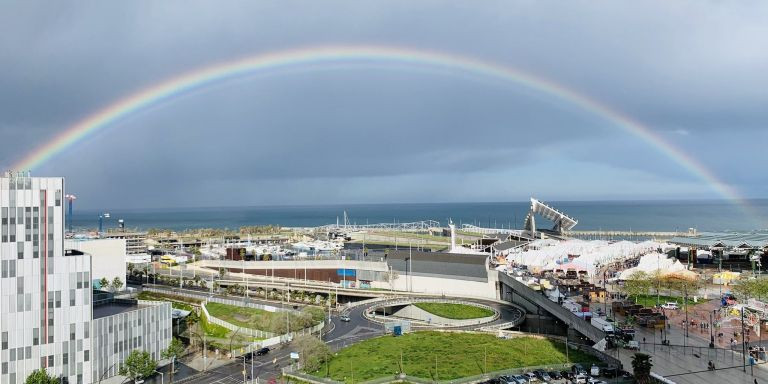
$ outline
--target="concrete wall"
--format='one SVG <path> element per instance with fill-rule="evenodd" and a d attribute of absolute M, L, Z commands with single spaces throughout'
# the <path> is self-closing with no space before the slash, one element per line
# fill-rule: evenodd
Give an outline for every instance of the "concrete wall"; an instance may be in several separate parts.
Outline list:
<path fill-rule="evenodd" d="M 97 239 L 95 240 L 66 240 L 64 244 L 65 249 L 75 249 L 91 255 L 92 259 L 92 279 L 97 280 L 105 277 L 111 282 L 115 277 L 119 277 L 125 283 L 126 269 L 126 240 L 122 239 Z"/>
<path fill-rule="evenodd" d="M 496 298 L 496 291 L 494 281 L 478 281 L 464 280 L 452 278 L 442 278 L 426 276 L 408 276 L 401 273 L 393 283 L 394 290 L 408 291 L 420 293 L 428 293 L 438 295 L 451 295 L 471 297 Z M 388 287 L 387 283 L 384 287 Z"/>

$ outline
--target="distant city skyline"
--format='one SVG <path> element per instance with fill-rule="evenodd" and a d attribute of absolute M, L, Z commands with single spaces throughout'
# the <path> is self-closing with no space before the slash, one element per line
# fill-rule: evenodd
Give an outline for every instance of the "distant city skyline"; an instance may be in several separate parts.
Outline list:
<path fill-rule="evenodd" d="M 193 3 L 181 14 L 175 4 L 140 3 L 56 6 L 25 2 L 3 4 L 0 64 L 0 167 L 9 168 L 80 121 L 125 98 L 189 72 L 257 55 L 327 46 L 395 47 L 400 50 L 451 55 L 515 70 L 568 89 L 638 123 L 743 198 L 768 198 L 768 177 L 761 149 L 768 140 L 768 77 L 767 27 L 761 16 L 768 8 L 766 4 L 658 3 L 649 4 L 537 3 L 488 2 L 485 6 L 459 2 L 448 8 L 437 2 L 348 4 L 343 2 L 307 3 L 290 11 L 253 2 Z M 78 208 L 196 207 L 392 203 L 525 201 L 529 196 L 555 201 L 728 199 L 728 195 L 691 169 L 599 113 L 535 87 L 437 66 L 373 60 L 366 62 L 311 63 L 263 71 L 218 82 L 118 119 L 31 170 L 35 176 L 66 175 L 69 190 L 78 196 Z"/>

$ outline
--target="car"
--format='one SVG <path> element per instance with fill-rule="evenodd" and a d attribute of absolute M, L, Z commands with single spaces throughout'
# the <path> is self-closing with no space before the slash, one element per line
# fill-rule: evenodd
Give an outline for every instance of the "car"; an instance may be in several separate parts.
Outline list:
<path fill-rule="evenodd" d="M 565 380 L 569 380 L 571 379 L 573 375 L 571 371 L 566 371 L 564 370 L 560 372 L 561 378 Z"/>
<path fill-rule="evenodd" d="M 343 315 L 339 317 L 342 322 L 350 322 L 351 320 L 351 318 L 347 315 Z"/>
<path fill-rule="evenodd" d="M 601 371 L 602 376 L 606 377 L 607 378 L 614 378 L 618 376 L 618 371 L 617 369 L 612 367 L 607 367 L 609 368 L 603 368 Z"/>
<path fill-rule="evenodd" d="M 525 376 L 527 379 L 529 383 L 536 382 L 538 382 L 539 381 L 535 373 L 533 372 L 529 372 L 525 374 Z"/>
<path fill-rule="evenodd" d="M 595 377 L 601 376 L 600 375 L 600 369 L 597 365 L 593 364 L 590 369 L 590 376 Z"/>
<path fill-rule="evenodd" d="M 538 371 L 538 375 L 541 380 L 545 382 L 551 381 L 551 377 L 550 376 L 547 372 L 543 371 Z"/>
<path fill-rule="evenodd" d="M 572 366 L 571 370 L 574 374 L 579 375 L 585 376 L 587 375 L 587 371 L 586 370 L 582 365 L 577 363 Z"/>
<path fill-rule="evenodd" d="M 661 305 L 662 310 L 663 309 L 670 310 L 675 310 L 679 309 L 678 304 L 674 302 L 668 302 L 666 303 Z"/>
<path fill-rule="evenodd" d="M 550 376 L 552 380 L 559 380 L 563 377 L 562 376 L 559 372 L 555 371 L 551 371 L 553 372 L 549 372 L 549 376 Z"/>
<path fill-rule="evenodd" d="M 268 354 L 270 350 L 268 347 L 264 347 L 262 348 L 261 348 L 256 351 L 256 355 L 258 356 L 262 356 Z"/>
<path fill-rule="evenodd" d="M 588 380 L 588 377 L 585 375 L 577 374 L 573 380 L 576 384 L 587 384 Z"/>
<path fill-rule="evenodd" d="M 513 377 L 517 384 L 527 384 L 528 382 L 528 380 L 522 375 L 515 375 Z"/>

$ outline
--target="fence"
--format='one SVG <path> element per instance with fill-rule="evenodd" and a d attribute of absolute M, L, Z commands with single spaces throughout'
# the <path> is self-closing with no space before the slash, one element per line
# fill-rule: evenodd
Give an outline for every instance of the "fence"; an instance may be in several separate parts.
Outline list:
<path fill-rule="evenodd" d="M 227 299 L 215 296 L 183 290 L 171 290 L 153 287 L 145 287 L 143 290 L 164 294 L 194 298 L 200 300 L 203 302 L 212 302 L 234 306 L 251 308 L 264 310 L 270 312 L 280 312 L 289 311 L 294 313 L 298 313 L 300 312 L 289 308 L 282 308 L 269 305 L 254 303 L 249 301 L 241 300 Z"/>
<path fill-rule="evenodd" d="M 376 302 L 375 304 L 364 311 L 364 315 L 371 320 L 379 323 L 383 322 L 376 315 L 372 318 L 368 317 L 368 313 L 372 312 L 379 308 L 397 305 L 411 305 L 415 303 L 431 302 L 438 303 L 460 304 L 478 307 L 492 311 L 494 315 L 487 317 L 474 319 L 456 320 L 443 318 L 436 315 L 431 316 L 433 324 L 449 327 L 463 327 L 488 323 L 496 320 L 500 317 L 498 311 L 491 307 L 486 305 L 474 302 L 458 299 L 430 298 L 394 298 Z"/>
<path fill-rule="evenodd" d="M 359 384 L 385 384 L 399 382 L 403 382 L 423 384 L 469 384 L 483 382 L 495 377 L 506 375 L 515 375 L 522 374 L 537 370 L 552 371 L 569 370 L 573 364 L 552 364 L 545 365 L 515 368 L 491 372 L 483 374 L 448 380 L 438 380 L 421 378 L 409 376 L 405 374 L 394 375 L 361 382 Z M 298 371 L 295 367 L 289 366 L 282 369 L 283 376 L 315 384 L 343 384 L 343 383 L 332 379 L 310 375 L 306 373 Z"/>
<path fill-rule="evenodd" d="M 238 332 L 248 336 L 259 338 L 271 338 L 276 336 L 276 334 L 260 330 L 238 326 L 213 316 L 209 313 L 206 307 L 207 302 L 201 302 L 201 308 L 208 322 L 217 325 L 221 326 L 230 330 L 231 331 Z"/>
<path fill-rule="evenodd" d="M 242 348 L 237 351 L 231 351 L 233 357 L 237 357 L 264 347 L 268 347 L 291 341 L 295 336 L 309 335 L 321 332 L 325 325 L 324 323 L 320 323 L 312 327 L 306 328 L 301 330 L 282 335 L 275 336 L 270 338 L 254 342 L 246 347 Z"/>

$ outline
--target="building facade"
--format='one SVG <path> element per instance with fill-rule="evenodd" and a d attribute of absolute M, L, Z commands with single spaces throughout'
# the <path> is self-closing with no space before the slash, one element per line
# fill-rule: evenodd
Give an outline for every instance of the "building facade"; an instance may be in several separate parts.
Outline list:
<path fill-rule="evenodd" d="M 125 283 L 126 275 L 126 253 L 125 240 L 121 239 L 65 239 L 65 249 L 78 250 L 91 256 L 92 262 L 92 272 L 91 270 L 92 284 L 105 277 L 110 282 L 117 277 Z"/>
<path fill-rule="evenodd" d="M 64 178 L 32 178 L 27 175 L 7 172 L 0 179 L 0 338 L 2 345 L 0 352 L 0 383 L 21 384 L 34 369 L 45 369 L 53 376 L 67 378 L 69 383 L 92 383 L 90 330 L 92 317 L 91 294 L 91 257 L 78 251 L 64 252 Z"/>
<path fill-rule="evenodd" d="M 147 302 L 123 301 L 118 299 L 111 302 L 95 306 L 92 334 L 93 361 L 92 365 L 94 382 L 117 375 L 122 363 L 132 350 L 144 350 L 150 353 L 151 357 L 156 360 L 161 360 L 161 352 L 169 346 L 172 336 L 172 311 L 170 302 Z"/>
<path fill-rule="evenodd" d="M 148 250 L 146 242 L 147 238 L 147 233 L 143 232 L 128 232 L 117 231 L 113 232 L 110 232 L 103 234 L 103 238 L 112 239 L 125 239 L 125 252 L 127 256 L 142 255 L 148 255 Z"/>

